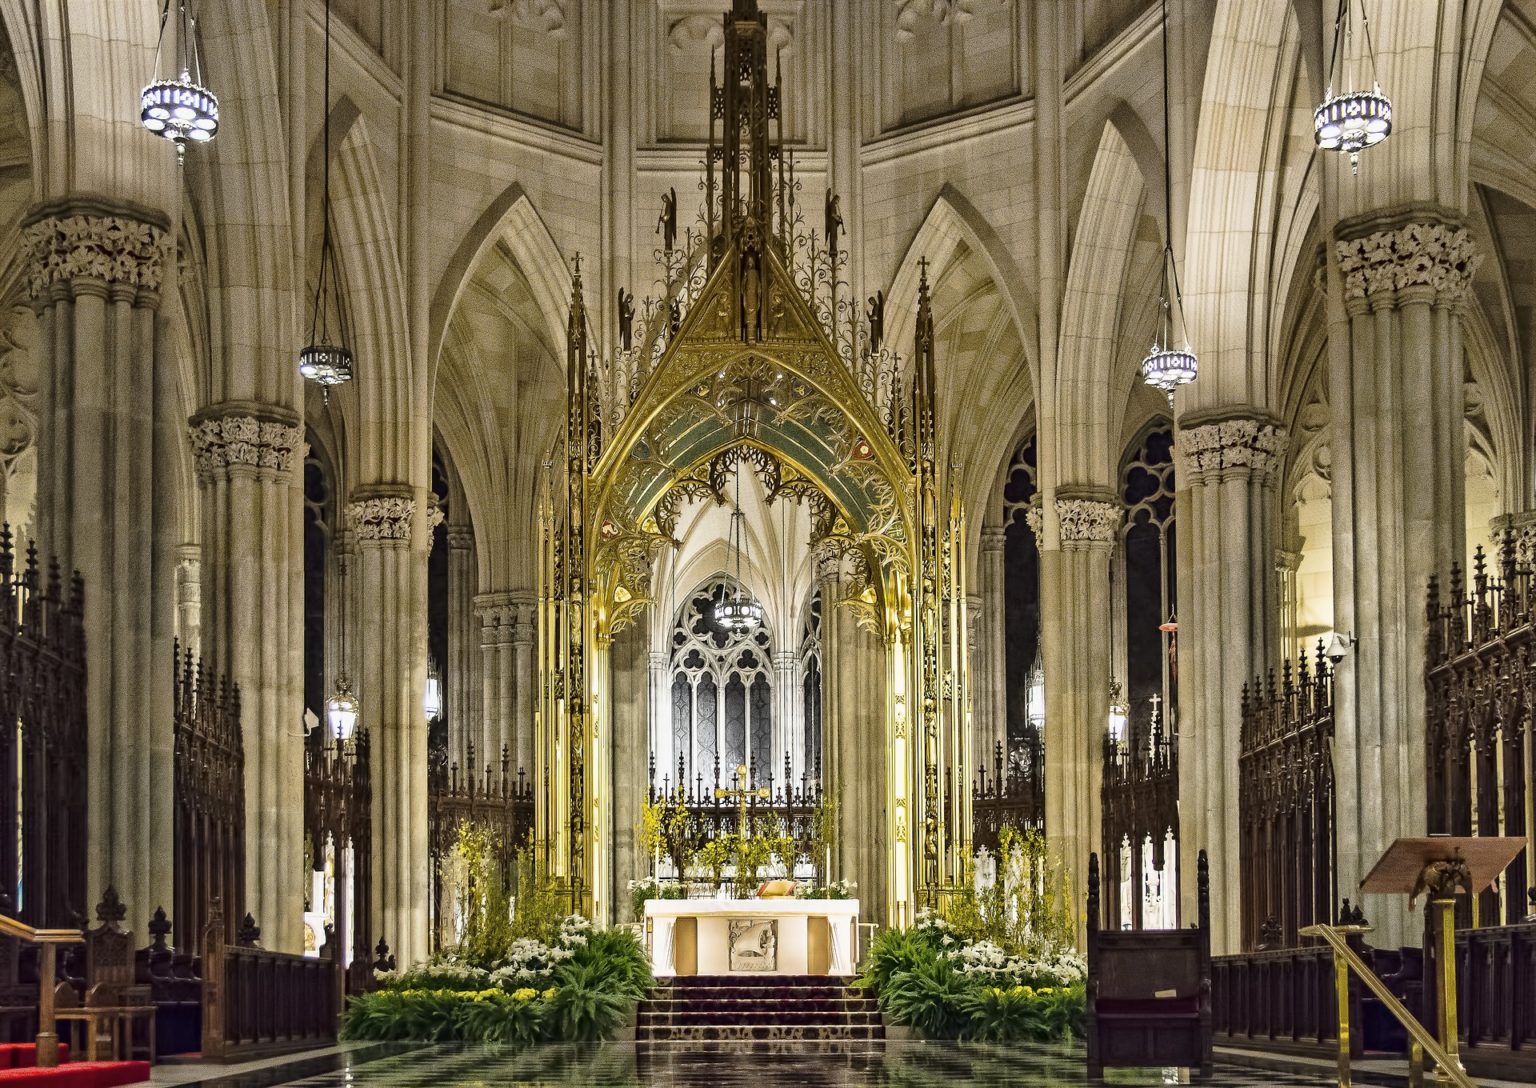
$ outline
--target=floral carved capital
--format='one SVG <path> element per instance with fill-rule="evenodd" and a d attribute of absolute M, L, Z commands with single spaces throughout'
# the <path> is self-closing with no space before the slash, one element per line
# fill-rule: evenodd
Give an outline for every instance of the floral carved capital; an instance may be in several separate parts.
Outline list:
<path fill-rule="evenodd" d="M 205 482 L 217 478 L 237 466 L 269 470 L 284 478 L 290 473 L 296 459 L 301 460 L 309 452 L 302 427 L 248 415 L 227 415 L 195 421 L 190 428 L 190 439 L 199 479 Z"/>
<path fill-rule="evenodd" d="M 1335 252 L 1343 280 L 1345 299 L 1377 301 L 1409 288 L 1426 287 L 1448 302 L 1458 302 L 1465 294 L 1481 258 L 1467 228 L 1434 222 L 1418 222 L 1335 242 Z"/>
<path fill-rule="evenodd" d="M 1115 540 L 1123 515 L 1121 505 L 1110 501 L 1075 498 L 1059 498 L 1054 501 L 1058 519 L 1061 544 L 1065 548 L 1073 550 L 1099 545 L 1107 545 Z"/>
<path fill-rule="evenodd" d="M 1283 427 L 1256 419 L 1244 418 L 1220 421 L 1184 429 L 1178 433 L 1175 452 L 1179 459 L 1179 471 L 1187 479 L 1194 480 L 1232 470 L 1244 470 L 1266 477 L 1278 469 L 1288 444 L 1288 434 Z"/>
<path fill-rule="evenodd" d="M 396 495 L 392 496 L 376 496 L 355 500 L 349 503 L 347 509 L 348 522 L 359 541 L 388 542 L 408 542 L 411 538 L 411 532 L 415 511 L 415 499 Z"/>
<path fill-rule="evenodd" d="M 34 296 L 44 295 L 53 284 L 87 280 L 159 291 L 173 246 L 170 234 L 156 225 L 125 216 L 77 213 L 43 218 L 24 227 L 21 241 L 28 258 L 29 287 Z"/>

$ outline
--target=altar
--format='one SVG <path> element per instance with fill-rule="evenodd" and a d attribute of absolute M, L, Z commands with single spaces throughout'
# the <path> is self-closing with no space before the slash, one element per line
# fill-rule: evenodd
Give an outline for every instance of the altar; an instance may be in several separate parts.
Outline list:
<path fill-rule="evenodd" d="M 646 900 L 644 930 L 654 976 L 754 974 L 805 975 L 852 975 L 856 966 L 859 902 L 855 899 L 805 899 L 783 898 L 745 899 Z"/>

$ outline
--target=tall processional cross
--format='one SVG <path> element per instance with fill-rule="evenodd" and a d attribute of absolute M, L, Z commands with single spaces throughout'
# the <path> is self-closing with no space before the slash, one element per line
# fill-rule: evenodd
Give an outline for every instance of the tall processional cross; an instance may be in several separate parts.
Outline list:
<path fill-rule="evenodd" d="M 747 808 L 749 798 L 755 797 L 763 799 L 769 798 L 770 794 L 768 787 L 746 788 L 748 768 L 745 764 L 738 764 L 735 773 L 735 781 L 739 784 L 737 789 L 727 789 L 717 786 L 715 790 L 716 800 L 732 798 L 738 801 L 738 833 L 744 837 L 747 833 Z"/>

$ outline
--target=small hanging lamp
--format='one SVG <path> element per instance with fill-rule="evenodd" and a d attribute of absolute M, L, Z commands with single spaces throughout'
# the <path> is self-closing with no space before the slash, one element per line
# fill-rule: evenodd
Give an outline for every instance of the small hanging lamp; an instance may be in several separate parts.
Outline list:
<path fill-rule="evenodd" d="M 191 0 L 164 0 L 161 12 L 153 80 L 141 91 L 141 123 L 146 130 L 173 143 L 177 149 L 178 163 L 183 162 L 187 143 L 208 143 L 215 137 L 219 124 L 218 99 L 204 84 L 196 38 L 196 21 L 191 12 Z M 174 34 L 172 74 L 171 78 L 158 79 L 168 26 Z M 173 2 L 177 10 L 177 20 L 173 27 L 170 19 Z"/>
<path fill-rule="evenodd" d="M 350 685 L 346 670 L 347 583 L 347 565 L 344 555 L 338 563 L 339 597 L 341 602 L 339 610 L 340 660 L 335 686 L 326 703 L 326 716 L 330 736 L 343 744 L 351 740 L 355 731 L 360 712 L 359 702 Z"/>
<path fill-rule="evenodd" d="M 1319 149 L 1340 152 L 1349 156 L 1353 174 L 1358 174 L 1359 151 L 1384 141 L 1392 132 L 1392 106 L 1376 78 L 1376 64 L 1363 0 L 1359 0 L 1363 43 L 1356 70 L 1364 82 L 1364 68 L 1369 68 L 1371 90 L 1355 90 L 1350 71 L 1349 47 L 1352 36 L 1352 10 L 1356 0 L 1342 0 L 1337 16 L 1325 99 L 1314 111 L 1315 140 Z M 1335 85 L 1344 87 L 1341 93 L 1334 95 Z"/>
<path fill-rule="evenodd" d="M 330 106 L 331 0 L 326 0 L 324 24 L 323 103 L 324 112 L 322 153 L 323 167 L 322 214 L 322 245 L 319 268 L 312 304 L 308 343 L 299 354 L 298 370 L 302 377 L 317 384 L 327 393 L 329 388 L 349 382 L 353 376 L 353 355 L 338 336 L 334 343 L 329 334 L 327 311 L 334 304 L 339 326 L 341 319 L 340 281 L 331 235 L 330 144 Z"/>
<path fill-rule="evenodd" d="M 1165 244 L 1162 257 L 1158 328 L 1149 353 L 1141 363 L 1143 382 L 1165 392 L 1171 408 L 1175 390 L 1196 380 L 1198 376 L 1198 359 L 1188 344 L 1175 254 L 1172 245 L 1173 222 L 1172 217 L 1171 148 L 1169 138 L 1169 94 L 1167 1 L 1162 2 L 1163 113 L 1164 147 Z M 1184 338 L 1184 347 L 1175 346 L 1175 324 Z M 1174 316 L 1175 308 L 1178 312 L 1176 323 Z"/>
<path fill-rule="evenodd" d="M 734 587 L 727 593 L 722 593 L 722 598 L 715 606 L 715 618 L 722 628 L 731 633 L 744 634 L 760 626 L 763 619 L 763 607 L 745 588 L 742 576 L 743 553 L 747 547 L 744 529 L 744 514 L 740 506 L 740 460 L 735 469 L 735 496 L 728 541 L 734 555 L 735 567 Z"/>

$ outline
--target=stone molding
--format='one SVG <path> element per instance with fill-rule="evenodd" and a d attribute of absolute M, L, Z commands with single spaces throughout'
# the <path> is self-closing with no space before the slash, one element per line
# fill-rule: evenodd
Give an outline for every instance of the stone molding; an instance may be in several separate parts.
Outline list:
<path fill-rule="evenodd" d="M 1005 547 L 1006 537 L 1006 528 L 1002 526 L 987 525 L 980 530 L 979 548 L 982 553 L 986 553 L 990 551 L 1001 551 Z"/>
<path fill-rule="evenodd" d="M 273 471 L 280 478 L 287 478 L 296 462 L 301 462 L 308 452 L 303 427 L 278 420 L 232 413 L 193 419 L 189 425 L 189 435 L 198 478 L 205 483 L 221 477 L 238 467 Z"/>
<path fill-rule="evenodd" d="M 974 15 L 976 0 L 896 0 L 897 15 L 896 26 L 897 41 L 908 42 L 914 38 L 920 21 L 924 16 L 930 16 L 942 24 L 963 23 Z"/>
<path fill-rule="evenodd" d="M 1443 222 L 1416 222 L 1335 241 L 1335 252 L 1343 281 L 1345 300 L 1364 301 L 1377 306 L 1391 305 L 1400 291 L 1421 287 L 1433 291 L 1437 299 L 1456 304 L 1465 296 L 1481 258 L 1468 229 Z"/>
<path fill-rule="evenodd" d="M 447 529 L 447 541 L 450 549 L 467 551 L 473 547 L 474 535 L 472 527 L 468 525 L 449 525 Z"/>
<path fill-rule="evenodd" d="M 488 0 L 488 9 L 490 13 L 505 12 L 516 22 L 531 29 L 540 30 L 557 39 L 564 39 L 567 35 L 565 5 L 565 0 Z"/>
<path fill-rule="evenodd" d="M 44 216 L 26 225 L 21 232 L 22 250 L 27 254 L 28 282 L 33 297 L 44 296 L 54 284 L 93 281 L 106 285 L 124 285 L 158 293 L 174 246 L 169 232 L 161 226 L 125 214 L 99 214 L 77 211 Z"/>
<path fill-rule="evenodd" d="M 1123 508 L 1117 502 L 1080 498 L 1057 498 L 1054 503 L 1059 525 L 1060 540 L 1064 549 L 1077 550 L 1102 545 L 1107 546 L 1116 540 L 1123 515 Z"/>
<path fill-rule="evenodd" d="M 1282 461 L 1288 444 L 1286 429 L 1274 423 L 1252 418 L 1235 418 L 1182 429 L 1176 434 L 1175 447 L 1179 475 L 1190 483 L 1231 471 L 1245 471 L 1266 477 L 1276 473 Z"/>
<path fill-rule="evenodd" d="M 403 495 L 378 495 L 352 500 L 347 507 L 347 520 L 360 542 L 406 543 L 410 541 L 416 505 L 413 498 Z"/>
<path fill-rule="evenodd" d="M 501 642 L 529 643 L 533 640 L 537 615 L 537 599 L 527 592 L 496 592 L 475 595 L 472 602 L 475 613 L 481 621 L 483 645 Z"/>

